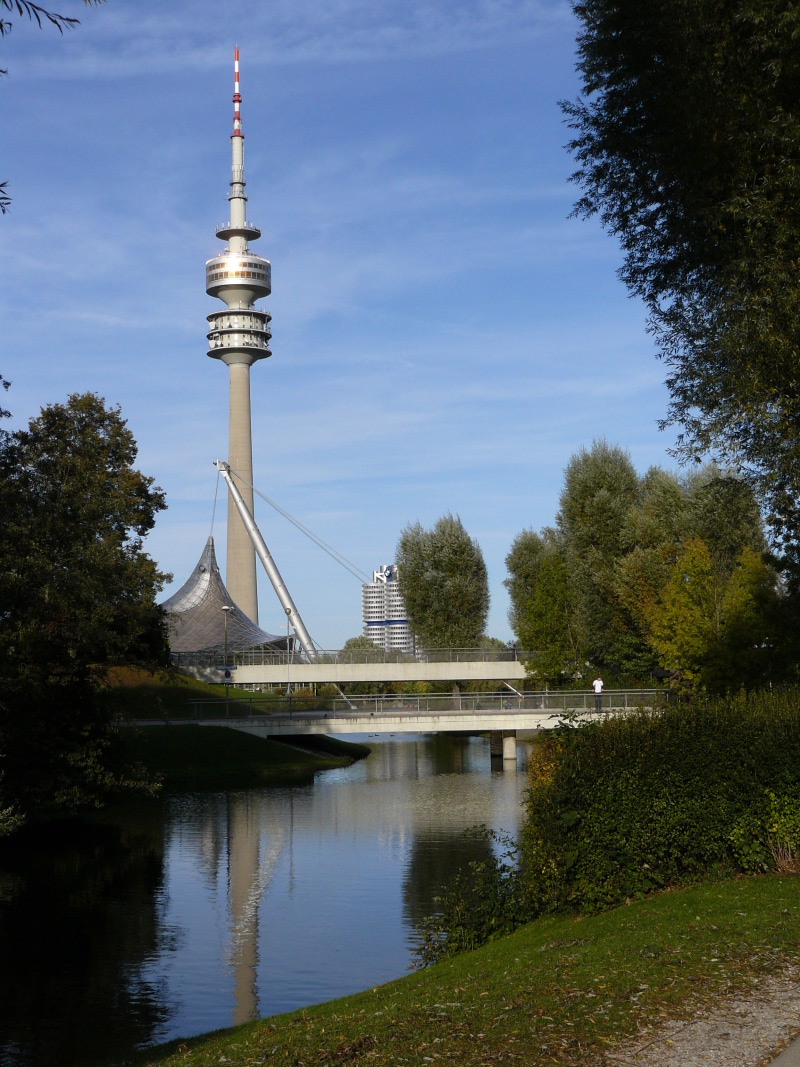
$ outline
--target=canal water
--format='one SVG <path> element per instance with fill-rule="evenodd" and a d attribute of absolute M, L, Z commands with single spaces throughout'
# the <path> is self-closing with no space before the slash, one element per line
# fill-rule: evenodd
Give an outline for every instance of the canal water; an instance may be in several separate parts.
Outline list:
<path fill-rule="evenodd" d="M 328 1000 L 399 977 L 414 965 L 418 920 L 434 911 L 434 898 L 456 870 L 487 855 L 488 843 L 463 831 L 479 824 L 516 833 L 525 786 L 523 745 L 519 745 L 517 773 L 491 769 L 488 738 L 440 735 L 408 738 L 364 737 L 372 755 L 348 768 L 322 772 L 306 785 L 174 796 L 22 834 L 0 848 L 0 1067 L 84 1067 L 128 1055 L 133 1049 Z"/>

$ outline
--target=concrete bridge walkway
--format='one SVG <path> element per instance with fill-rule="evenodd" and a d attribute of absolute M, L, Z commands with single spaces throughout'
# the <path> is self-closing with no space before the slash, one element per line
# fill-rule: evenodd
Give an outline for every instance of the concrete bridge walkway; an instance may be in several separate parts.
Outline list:
<path fill-rule="evenodd" d="M 603 696 L 601 712 L 595 711 L 594 694 L 588 691 L 532 692 L 517 694 L 468 694 L 458 697 L 438 695 L 416 696 L 408 695 L 364 696 L 326 701 L 326 706 L 311 709 L 293 706 L 287 697 L 279 710 L 263 711 L 256 693 L 250 706 L 244 706 L 241 699 L 190 702 L 190 717 L 172 722 L 220 726 L 263 737 L 300 736 L 304 734 L 327 734 L 341 736 L 372 733 L 409 734 L 446 732 L 491 733 L 495 744 L 502 738 L 503 756 L 508 759 L 515 757 L 516 732 L 534 732 L 553 728 L 567 718 L 578 723 L 598 720 L 609 714 L 623 714 L 639 708 L 651 708 L 665 702 L 665 690 L 638 690 L 607 691 Z M 164 725 L 165 719 L 138 720 L 139 725 Z"/>
<path fill-rule="evenodd" d="M 231 684 L 247 687 L 365 683 L 390 683 L 402 685 L 413 681 L 446 682 L 494 681 L 518 688 L 526 678 L 525 664 L 535 654 L 510 650 L 462 649 L 437 649 L 417 656 L 393 654 L 385 655 L 378 648 L 371 650 L 319 651 L 315 662 L 309 662 L 297 649 L 289 654 L 265 649 L 231 652 L 227 666 L 231 674 Z M 221 652 L 210 653 L 174 654 L 172 664 L 180 671 L 205 682 L 216 683 L 223 681 L 226 664 Z"/>

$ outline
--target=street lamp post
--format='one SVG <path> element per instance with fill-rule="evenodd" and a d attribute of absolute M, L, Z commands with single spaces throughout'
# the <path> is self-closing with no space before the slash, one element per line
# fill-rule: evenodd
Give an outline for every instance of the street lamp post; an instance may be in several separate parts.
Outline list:
<path fill-rule="evenodd" d="M 228 613 L 234 609 L 229 605 L 225 605 L 221 608 L 224 614 L 224 673 L 225 695 L 226 719 L 229 715 L 229 680 L 230 674 L 228 660 Z"/>

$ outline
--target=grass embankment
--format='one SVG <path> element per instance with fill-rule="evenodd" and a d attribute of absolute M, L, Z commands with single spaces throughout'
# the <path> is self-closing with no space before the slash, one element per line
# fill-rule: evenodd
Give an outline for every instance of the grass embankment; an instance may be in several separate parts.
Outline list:
<path fill-rule="evenodd" d="M 212 685 L 181 674 L 171 668 L 153 672 L 132 666 L 110 668 L 103 693 L 106 702 L 113 714 L 123 720 L 149 718 L 190 719 L 193 715 L 192 702 L 207 701 L 219 701 L 225 699 L 225 688 L 221 685 Z M 251 693 L 228 687 L 228 698 L 231 704 L 248 704 L 253 697 Z"/>
<path fill-rule="evenodd" d="M 142 764 L 150 775 L 170 791 L 197 788 L 235 788 L 292 780 L 313 775 L 316 771 L 348 765 L 369 753 L 368 747 L 325 737 L 288 739 L 283 743 L 242 733 L 228 728 L 186 724 L 182 725 L 119 728 L 128 756 L 133 762 Z"/>
<path fill-rule="evenodd" d="M 104 696 L 121 723 L 120 731 L 129 759 L 144 766 L 149 775 L 169 790 L 236 787 L 288 781 L 313 775 L 316 771 L 347 765 L 369 754 L 369 747 L 322 735 L 284 738 L 282 742 L 253 736 L 222 727 L 183 725 L 179 720 L 189 718 L 191 700 L 220 699 L 223 690 L 170 671 L 151 673 L 134 668 L 117 668 L 110 673 Z M 124 721 L 138 718 L 164 719 L 174 724 L 143 727 L 126 726 Z M 252 694 L 230 689 L 231 705 L 248 702 Z"/>
<path fill-rule="evenodd" d="M 317 1067 L 346 1063 L 368 1063 L 373 1067 L 447 1060 L 472 1067 L 506 1060 L 531 1066 L 601 1063 L 604 1051 L 633 1034 L 646 1045 L 646 1031 L 668 1018 L 678 1019 L 725 994 L 749 987 L 800 955 L 800 878 L 769 875 L 725 881 L 654 896 L 592 917 L 546 916 L 495 942 L 389 984 L 344 999 L 149 1051 L 135 1062 L 159 1067 L 269 1064 L 273 1067 Z"/>

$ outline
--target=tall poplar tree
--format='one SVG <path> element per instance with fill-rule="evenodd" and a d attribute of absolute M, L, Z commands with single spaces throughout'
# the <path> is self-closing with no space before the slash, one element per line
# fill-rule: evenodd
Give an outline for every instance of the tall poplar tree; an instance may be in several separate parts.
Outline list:
<path fill-rule="evenodd" d="M 556 524 L 564 545 L 575 610 L 579 645 L 591 662 L 619 673 L 640 671 L 643 666 L 641 659 L 650 660 L 644 640 L 635 621 L 615 594 L 616 565 L 626 550 L 625 533 L 632 511 L 639 501 L 639 478 L 625 449 L 596 440 L 590 450 L 581 449 L 571 457 L 566 469 Z"/>
<path fill-rule="evenodd" d="M 595 216 L 620 240 L 625 258 L 619 276 L 646 305 L 659 352 L 666 363 L 671 400 L 666 421 L 681 427 L 678 449 L 687 458 L 714 451 L 752 480 L 766 505 L 775 536 L 796 552 L 800 531 L 800 276 L 797 266 L 800 228 L 800 7 L 789 0 L 577 0 L 573 6 L 579 19 L 578 64 L 584 96 L 562 106 L 575 135 L 570 146 L 579 166 L 573 177 L 583 190 L 575 212 Z"/>
<path fill-rule="evenodd" d="M 411 626 L 421 648 L 473 648 L 478 646 L 485 632 L 489 606 L 488 576 L 480 545 L 468 534 L 459 517 L 448 513 L 440 518 L 431 530 L 426 530 L 418 523 L 407 526 L 401 533 L 396 552 L 402 594 Z"/>
<path fill-rule="evenodd" d="M 520 643 L 523 652 L 534 652 L 535 656 L 527 663 L 527 669 L 540 681 L 558 685 L 574 676 L 584 656 L 579 640 L 578 616 L 575 607 L 568 563 L 563 541 L 556 530 L 547 527 L 538 534 L 531 530 L 524 531 L 515 538 L 505 562 L 510 576 L 504 583 L 509 592 L 511 603 L 509 622 Z"/>

